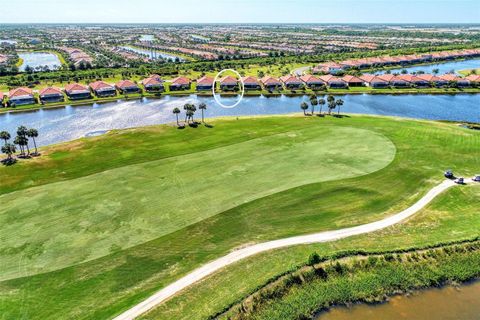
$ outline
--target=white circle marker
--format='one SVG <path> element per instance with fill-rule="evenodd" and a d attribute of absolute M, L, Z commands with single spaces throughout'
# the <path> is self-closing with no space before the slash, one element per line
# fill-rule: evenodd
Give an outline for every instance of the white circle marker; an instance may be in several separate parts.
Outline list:
<path fill-rule="evenodd" d="M 216 75 L 213 83 L 212 90 L 213 96 L 217 104 L 224 108 L 229 109 L 236 107 L 242 100 L 244 96 L 245 89 L 243 80 L 241 76 L 236 70 L 232 69 L 223 69 Z M 216 85 L 216 83 L 220 75 L 227 71 L 229 71 L 235 73 L 238 77 L 240 81 L 241 85 L 241 89 L 242 89 L 240 98 L 238 100 L 235 104 L 228 106 L 221 103 L 217 97 L 215 93 Z"/>

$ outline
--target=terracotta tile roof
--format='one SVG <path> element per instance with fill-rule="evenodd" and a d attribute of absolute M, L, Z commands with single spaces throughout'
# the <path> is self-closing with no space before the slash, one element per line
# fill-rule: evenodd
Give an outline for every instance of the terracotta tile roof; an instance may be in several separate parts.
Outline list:
<path fill-rule="evenodd" d="M 197 85 L 213 85 L 214 79 L 214 78 L 208 76 L 205 76 L 201 77 L 201 78 L 197 80 Z"/>
<path fill-rule="evenodd" d="M 480 82 L 480 75 L 476 75 L 472 74 L 464 78 L 472 82 Z"/>
<path fill-rule="evenodd" d="M 434 75 L 430 74 L 419 74 L 418 76 L 417 74 L 417 78 L 421 79 L 425 81 L 432 82 L 440 81 L 441 79 L 438 77 Z"/>
<path fill-rule="evenodd" d="M 459 77 L 453 74 L 443 74 L 445 75 L 440 75 L 439 78 L 443 79 L 441 80 L 450 81 L 458 81 L 459 79 Z"/>
<path fill-rule="evenodd" d="M 245 84 L 257 84 L 259 83 L 257 78 L 253 76 L 245 76 L 247 77 L 243 77 L 242 79 Z"/>
<path fill-rule="evenodd" d="M 220 83 L 223 84 L 238 84 L 238 80 L 235 78 L 231 76 L 226 76 L 221 79 L 220 78 Z"/>
<path fill-rule="evenodd" d="M 116 83 L 116 87 L 121 88 L 128 88 L 137 87 L 138 89 L 138 85 L 134 82 L 130 80 L 122 80 Z"/>
<path fill-rule="evenodd" d="M 109 89 L 113 89 L 115 88 L 111 85 L 103 81 L 96 81 L 94 82 L 89 84 L 89 85 L 91 89 L 97 91 L 95 90 Z"/>
<path fill-rule="evenodd" d="M 342 80 L 348 83 L 363 83 L 363 80 L 358 77 L 351 75 L 344 75 L 346 76 L 342 77 Z"/>
<path fill-rule="evenodd" d="M 58 88 L 52 87 L 48 87 L 39 91 L 39 95 L 41 96 L 48 95 L 63 95 L 62 91 Z"/>
<path fill-rule="evenodd" d="M 323 81 L 319 78 L 315 76 L 311 75 L 305 75 L 300 77 L 300 79 L 304 82 L 308 84 L 309 83 L 323 83 Z"/>
<path fill-rule="evenodd" d="M 185 77 L 178 77 L 174 79 L 170 82 L 173 84 L 180 85 L 189 85 L 191 81 L 189 81 L 191 80 Z"/>
<path fill-rule="evenodd" d="M 261 80 L 261 82 L 265 85 L 281 85 L 281 81 L 280 83 L 279 79 L 269 76 L 264 76 Z"/>
<path fill-rule="evenodd" d="M 332 75 L 325 75 L 318 77 L 323 81 L 328 83 L 331 82 L 345 82 L 342 79 Z"/>
<path fill-rule="evenodd" d="M 292 83 L 302 83 L 301 80 L 296 77 L 292 75 L 287 75 L 280 77 L 280 79 L 283 83 L 287 84 Z"/>
<path fill-rule="evenodd" d="M 20 87 L 20 88 L 13 89 L 9 91 L 9 98 L 27 96 L 32 96 L 33 98 L 33 93 L 32 89 L 24 87 Z"/>
<path fill-rule="evenodd" d="M 70 84 L 65 87 L 65 91 L 69 93 L 74 92 L 78 92 L 89 91 L 88 87 L 78 83 L 72 83 L 74 84 Z"/>
<path fill-rule="evenodd" d="M 141 81 L 144 86 L 147 85 L 159 85 L 163 84 L 163 80 L 161 79 L 159 75 L 154 74 L 147 78 Z"/>
<path fill-rule="evenodd" d="M 368 83 L 374 83 L 372 82 L 381 83 L 387 83 L 390 81 L 387 81 L 375 75 L 371 74 L 367 74 L 363 75 L 359 78 Z"/>
<path fill-rule="evenodd" d="M 395 76 L 391 74 L 382 74 L 384 75 L 380 75 L 377 77 L 385 81 L 389 82 L 393 80 L 394 80 Z"/>

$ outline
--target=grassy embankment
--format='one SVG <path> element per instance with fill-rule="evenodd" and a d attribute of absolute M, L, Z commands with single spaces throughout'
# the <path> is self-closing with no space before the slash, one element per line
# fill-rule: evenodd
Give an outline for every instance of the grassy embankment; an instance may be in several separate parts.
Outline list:
<path fill-rule="evenodd" d="M 356 225 L 378 219 L 408 206 L 421 197 L 425 191 L 440 181 L 442 169 L 449 167 L 470 175 L 479 168 L 480 133 L 450 124 L 371 117 L 354 116 L 350 118 L 272 117 L 235 120 L 214 120 L 215 129 L 205 128 L 178 130 L 170 126 L 162 126 L 128 130 L 42 149 L 43 157 L 0 170 L 2 200 L 1 225 L 10 228 L 15 224 L 22 229 L 18 232 L 7 231 L 2 243 L 10 243 L 1 250 L 4 269 L 2 273 L 11 277 L 26 276 L 0 282 L 0 312 L 4 319 L 27 318 L 55 319 L 72 318 L 104 319 L 120 312 L 200 265 L 241 245 L 289 236 Z M 200 319 L 217 312 L 246 295 L 269 278 L 305 260 L 312 247 L 302 246 L 282 251 L 275 251 L 235 265 L 190 289 L 188 296 L 181 295 L 171 300 L 156 311 L 155 317 L 170 319 L 189 318 Z M 372 158 L 358 160 L 379 148 L 385 148 L 382 135 L 394 142 L 397 151 L 394 161 L 383 169 L 366 175 L 358 166 L 372 164 Z M 464 225 L 447 224 L 438 226 L 442 239 L 456 239 L 479 231 L 475 217 L 464 217 Z M 243 178 L 246 184 L 257 166 L 266 175 L 259 178 L 262 195 L 252 198 L 236 193 L 236 181 Z M 433 242 L 441 237 L 424 238 L 425 232 L 416 225 L 404 241 L 381 242 L 394 246 Z M 225 198 L 228 208 L 220 208 L 218 212 L 204 212 L 214 197 L 197 199 L 202 191 L 221 196 L 234 196 L 236 200 Z M 239 161 L 244 153 L 266 150 L 263 146 L 279 151 L 264 156 L 264 165 L 252 163 L 250 158 Z M 155 239 L 129 248 L 121 248 L 146 231 Z M 315 164 L 297 154 L 317 149 L 329 159 L 315 156 Z M 273 171 L 276 183 L 283 180 L 288 190 L 273 190 L 268 186 Z M 155 198 L 171 199 L 170 209 L 181 214 L 172 216 Z M 472 203 L 470 198 L 453 197 L 456 208 Z M 179 162 L 178 170 L 165 170 L 168 161 Z M 79 264 L 96 252 L 106 256 Z M 94 248 L 97 241 L 109 241 L 108 248 Z M 213 167 L 211 173 L 196 171 L 202 166 Z M 372 248 L 370 241 L 361 245 L 356 241 L 354 247 Z M 70 261 L 63 261 L 54 253 L 62 251 Z M 56 271 L 45 272 L 70 263 L 75 264 Z M 223 284 L 219 291 L 211 292 L 207 289 Z M 61 196 L 65 193 L 79 194 L 79 198 Z M 444 215 L 451 218 L 456 213 L 448 209 Z M 363 142 L 360 148 L 355 142 L 357 134 Z M 351 172 L 351 178 L 335 175 Z M 290 181 L 301 178 L 299 187 Z M 222 174 L 214 174 L 217 166 L 222 169 Z M 225 175 L 223 182 L 212 176 Z M 211 189 L 199 191 L 200 184 Z M 274 166 L 271 172 L 265 164 Z M 282 180 L 277 176 L 283 169 Z M 294 176 L 284 177 L 290 171 Z M 338 142 L 340 149 L 333 147 Z"/>
<path fill-rule="evenodd" d="M 240 304 L 219 317 L 220 319 L 243 320 L 252 319 L 256 320 L 309 319 L 319 310 L 325 310 L 334 305 L 343 305 L 358 302 L 374 303 L 383 301 L 389 296 L 409 291 L 433 287 L 437 287 L 450 283 L 461 283 L 480 277 L 480 244 L 478 240 L 468 243 L 450 245 L 408 252 L 401 251 L 378 254 L 364 254 L 346 253 L 329 259 L 325 262 L 321 262 L 319 256 L 316 263 L 313 254 L 309 260 L 309 265 L 281 277 L 277 280 L 259 290 Z"/>

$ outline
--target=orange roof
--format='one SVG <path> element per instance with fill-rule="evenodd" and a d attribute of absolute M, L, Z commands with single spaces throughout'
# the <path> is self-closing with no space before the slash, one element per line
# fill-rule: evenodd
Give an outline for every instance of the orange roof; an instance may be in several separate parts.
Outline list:
<path fill-rule="evenodd" d="M 440 75 L 439 78 L 443 79 L 441 80 L 452 81 L 458 81 L 459 79 L 460 78 L 453 74 L 443 74 L 445 75 Z"/>
<path fill-rule="evenodd" d="M 138 87 L 137 84 L 130 80 L 123 80 L 118 82 L 117 81 L 116 86 L 119 88 L 125 88 L 134 87 Z"/>
<path fill-rule="evenodd" d="M 417 75 L 417 79 L 418 78 L 425 81 L 432 82 L 441 80 L 440 78 L 434 75 L 430 74 L 421 74 Z"/>
<path fill-rule="evenodd" d="M 277 79 L 273 77 L 269 76 L 264 76 L 261 80 L 261 82 L 265 85 L 280 85 L 280 81 Z"/>
<path fill-rule="evenodd" d="M 322 81 L 326 82 L 337 81 L 343 82 L 344 81 L 340 78 L 336 77 L 332 75 L 324 75 L 319 77 Z"/>
<path fill-rule="evenodd" d="M 24 87 L 19 88 L 13 89 L 9 91 L 9 96 L 10 98 L 14 97 L 27 96 L 33 96 L 33 92 L 32 89 Z"/>
<path fill-rule="evenodd" d="M 363 82 L 363 80 L 355 76 L 351 75 L 346 75 L 341 79 L 348 83 L 359 83 Z"/>
<path fill-rule="evenodd" d="M 58 88 L 52 87 L 48 87 L 39 91 L 39 95 L 41 96 L 48 95 L 63 95 L 62 91 Z"/>
<path fill-rule="evenodd" d="M 154 74 L 147 78 L 143 80 L 142 79 L 142 84 L 145 85 L 159 85 L 163 83 L 163 81 L 160 77 L 159 75 Z"/>
<path fill-rule="evenodd" d="M 395 77 L 394 75 L 390 74 L 382 74 L 384 75 L 380 75 L 377 77 L 383 80 L 388 82 L 392 81 Z"/>
<path fill-rule="evenodd" d="M 205 76 L 201 77 L 201 78 L 197 80 L 197 86 L 198 84 L 203 85 L 212 85 L 214 80 L 212 77 L 206 76 Z"/>
<path fill-rule="evenodd" d="M 258 81 L 256 77 L 252 76 L 245 76 L 247 77 L 243 77 L 242 80 L 244 83 L 253 84 L 258 84 Z"/>
<path fill-rule="evenodd" d="M 315 83 L 322 82 L 321 79 L 315 76 L 311 75 L 305 75 L 300 77 L 301 80 L 306 83 Z"/>
<path fill-rule="evenodd" d="M 302 82 L 299 79 L 292 75 L 287 75 L 280 77 L 280 80 L 285 83 L 297 83 Z"/>
<path fill-rule="evenodd" d="M 233 83 L 237 84 L 238 82 L 239 81 L 235 78 L 231 76 L 226 76 L 221 79 L 220 78 L 220 83 L 223 84 L 233 84 Z"/>
<path fill-rule="evenodd" d="M 472 75 L 470 75 L 464 78 L 466 79 L 473 82 L 480 82 L 480 75 L 470 74 Z"/>
<path fill-rule="evenodd" d="M 94 90 L 107 89 L 113 89 L 113 86 L 103 81 L 96 81 L 92 83 L 91 82 L 89 86 Z"/>
<path fill-rule="evenodd" d="M 67 92 L 82 91 L 89 91 L 87 87 L 81 84 L 77 83 L 72 83 L 74 84 L 70 84 L 65 87 L 65 91 Z"/>
<path fill-rule="evenodd" d="M 170 82 L 173 84 L 182 85 L 186 85 L 190 84 L 190 79 L 189 79 L 185 77 L 178 77 L 174 79 Z"/>
<path fill-rule="evenodd" d="M 361 76 L 360 79 L 368 83 L 377 82 L 377 83 L 380 82 L 386 83 L 389 82 L 375 75 L 371 74 L 365 74 Z"/>

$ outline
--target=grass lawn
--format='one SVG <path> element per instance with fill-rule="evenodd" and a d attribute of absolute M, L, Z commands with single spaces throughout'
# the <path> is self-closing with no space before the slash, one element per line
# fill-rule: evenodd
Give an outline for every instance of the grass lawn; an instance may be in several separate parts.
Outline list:
<path fill-rule="evenodd" d="M 289 236 L 356 225 L 379 219 L 410 205 L 441 180 L 445 167 L 472 176 L 479 168 L 480 133 L 451 124 L 366 116 L 337 118 L 283 116 L 212 120 L 213 128 L 186 129 L 181 131 L 167 125 L 112 132 L 106 135 L 45 148 L 42 157 L 0 170 L 2 205 L 0 216 L 6 225 L 15 224 L 15 219 L 24 219 L 22 237 L 12 246 L 17 231 L 0 235 L 2 242 L 11 244 L 1 250 L 2 262 L 22 257 L 17 264 L 17 274 L 29 274 L 36 263 L 54 261 L 56 252 L 76 248 L 70 263 L 87 259 L 97 240 L 122 244 L 149 229 L 155 239 L 123 250 L 117 246 L 95 249 L 107 251 L 107 256 L 54 271 L 0 282 L 0 313 L 3 319 L 104 319 L 119 313 L 195 268 L 242 245 Z M 386 246 L 402 246 L 468 236 L 479 231 L 476 215 L 453 224 L 440 222 L 429 229 L 438 233 L 431 237 L 420 227 L 400 235 L 402 240 L 378 241 L 383 237 L 366 236 L 354 242 L 297 247 L 265 254 L 234 265 L 197 286 L 170 301 L 155 312 L 155 318 L 176 319 L 201 319 L 220 310 L 239 299 L 272 276 L 304 261 L 312 249 L 339 250 L 344 247 L 367 248 Z M 463 213 L 452 210 L 470 202 L 454 193 L 453 205 L 441 213 L 447 218 Z M 217 212 L 203 212 L 203 201 L 215 202 L 214 195 L 233 203 L 217 203 Z M 378 157 L 378 146 L 392 156 L 392 142 L 396 150 L 394 161 L 384 157 L 371 167 L 367 163 Z M 162 197 L 169 183 L 176 183 L 189 192 L 178 191 Z M 251 196 L 259 190 L 238 190 L 237 182 L 249 189 L 261 185 L 263 194 Z M 155 206 L 166 206 L 167 201 L 176 209 L 170 212 L 155 210 Z M 213 288 L 223 284 L 218 291 L 197 295 L 196 290 Z M 63 202 L 70 210 L 58 213 L 53 208 Z M 45 230 L 57 245 L 49 250 Z M 361 149 L 348 146 L 358 139 L 364 142 Z M 350 174 L 337 176 L 344 166 L 352 169 Z M 254 185 L 241 177 L 250 175 L 257 180 Z M 236 166 L 227 166 L 231 156 L 237 157 Z M 62 248 L 57 248 L 66 229 L 70 230 L 65 237 Z M 203 171 L 202 166 L 210 166 L 215 174 Z M 47 264 L 36 266 L 38 271 L 52 267 Z M 9 200 L 9 209 L 3 209 L 4 199 Z M 465 192 L 469 187 L 448 192 Z M 77 201 L 66 194 L 79 195 Z M 203 186 L 197 180 L 209 179 Z M 108 235 L 117 235 L 119 239 L 109 239 Z M 205 193 L 210 197 L 201 197 L 196 193 Z M 156 197 L 167 199 L 160 204 Z M 174 181 L 175 174 L 183 180 Z"/>

